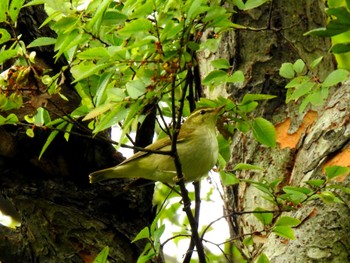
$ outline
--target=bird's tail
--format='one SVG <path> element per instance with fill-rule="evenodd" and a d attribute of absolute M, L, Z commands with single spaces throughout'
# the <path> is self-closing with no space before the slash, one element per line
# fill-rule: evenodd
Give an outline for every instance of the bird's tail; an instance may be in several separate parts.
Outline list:
<path fill-rule="evenodd" d="M 90 183 L 96 183 L 98 182 L 116 178 L 124 178 L 123 173 L 117 172 L 115 168 L 109 168 L 101 170 L 91 173 L 89 176 Z"/>

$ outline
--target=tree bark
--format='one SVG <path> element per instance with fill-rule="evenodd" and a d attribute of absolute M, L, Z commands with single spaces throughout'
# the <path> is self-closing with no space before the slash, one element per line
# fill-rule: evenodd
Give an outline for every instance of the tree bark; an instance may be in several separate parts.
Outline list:
<path fill-rule="evenodd" d="M 1 195 L 14 206 L 20 215 L 21 226 L 15 230 L 0 226 L 0 261 L 4 263 L 15 262 L 92 262 L 96 255 L 106 246 L 110 246 L 109 262 L 135 262 L 145 246 L 142 242 L 131 243 L 136 234 L 153 220 L 152 207 L 153 186 L 124 192 L 122 180 L 106 183 L 102 185 L 89 185 L 88 174 L 93 171 L 118 164 L 124 159 L 107 140 L 93 139 L 84 127 L 84 123 L 76 123 L 77 130 L 73 130 L 68 142 L 59 134 L 55 139 L 39 161 L 38 156 L 50 132 L 34 128 L 34 139 L 26 136 L 26 126 L 0 126 L 0 177 Z M 18 23 L 18 34 L 22 34 L 22 40 L 27 44 L 39 36 L 55 36 L 48 27 L 38 28 L 45 19 L 42 5 L 22 9 Z M 46 108 L 53 114 L 61 116 L 75 108 L 80 102 L 80 98 L 76 94 L 69 75 L 66 75 L 66 85 L 61 92 L 69 99 L 69 103 L 62 104 L 58 98 L 52 96 L 47 102 Z M 40 66 L 60 70 L 64 59 L 58 64 L 53 63 L 53 50 L 44 48 L 36 51 Z M 26 114 L 36 111 L 29 103 L 14 112 L 21 118 Z M 108 139 L 108 132 L 103 135 Z M 12 66 L 9 60 L 8 67 Z"/>
<path fill-rule="evenodd" d="M 232 64 L 235 70 L 242 70 L 247 78 L 242 86 L 235 85 L 223 86 L 220 94 L 224 97 L 227 93 L 234 101 L 239 101 L 246 93 L 260 93 L 277 95 L 275 99 L 262 104 L 256 112 L 274 123 L 276 127 L 279 146 L 273 149 L 265 148 L 254 140 L 252 134 L 235 133 L 232 145 L 232 158 L 228 168 L 239 163 L 247 163 L 264 167 L 265 172 L 245 171 L 235 172 L 239 178 L 259 181 L 263 178 L 270 181 L 283 177 L 283 186 L 288 185 L 302 186 L 305 180 L 318 178 L 323 175 L 324 166 L 332 162 L 336 157 L 349 151 L 350 139 L 349 125 L 350 101 L 348 84 L 333 89 L 328 100 L 322 108 L 310 110 L 303 114 L 298 114 L 298 103 L 285 104 L 286 80 L 279 76 L 279 68 L 283 62 L 294 62 L 300 58 L 308 65 L 319 56 L 324 56 L 322 64 L 315 73 L 322 81 L 335 67 L 333 59 L 328 52 L 331 43 L 328 39 L 302 36 L 306 31 L 326 25 L 323 1 L 290 1 L 274 0 L 252 11 L 238 12 L 234 17 L 234 23 L 255 28 L 255 30 L 238 30 L 226 33 L 222 40 L 219 51 L 215 54 L 206 54 L 201 57 L 207 59 L 227 58 Z M 252 185 L 241 183 L 226 189 L 226 202 L 227 214 L 233 214 L 229 219 L 232 237 L 242 237 L 234 244 L 242 251 L 249 262 L 254 261 L 261 252 L 265 252 L 272 262 L 348 262 L 350 254 L 348 233 L 350 229 L 349 196 L 343 196 L 345 204 L 336 204 L 326 205 L 319 202 L 312 202 L 289 214 L 305 222 L 295 229 L 297 240 L 285 240 L 272 234 L 261 242 L 255 242 L 251 248 L 243 245 L 244 235 L 263 230 L 263 225 L 251 214 L 235 216 L 234 211 L 253 211 L 257 206 L 272 210 L 276 208 L 263 198 L 263 194 Z M 202 75 L 206 75 L 210 68 L 207 63 L 202 69 Z M 349 166 L 348 162 L 339 163 L 333 161 L 334 164 Z M 345 179 L 344 185 L 349 185 L 349 180 Z M 294 140 L 292 144 L 287 144 L 290 139 Z M 218 94 L 209 93 L 212 98 Z"/>

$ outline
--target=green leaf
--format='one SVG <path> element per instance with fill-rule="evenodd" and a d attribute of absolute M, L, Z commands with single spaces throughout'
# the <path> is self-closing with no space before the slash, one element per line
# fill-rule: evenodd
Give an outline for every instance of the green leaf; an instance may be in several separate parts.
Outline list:
<path fill-rule="evenodd" d="M 322 186 L 326 181 L 327 180 L 320 179 L 317 179 L 313 180 L 309 180 L 304 182 L 311 186 L 318 187 Z"/>
<path fill-rule="evenodd" d="M 294 92 L 289 96 L 288 97 L 286 101 L 287 103 L 292 100 L 296 100 L 310 92 L 315 85 L 315 83 L 313 82 L 305 82 L 300 85 L 296 87 L 295 88 Z"/>
<path fill-rule="evenodd" d="M 252 123 L 252 129 L 254 137 L 256 140 L 266 146 L 271 147 L 275 147 L 276 143 L 276 132 L 275 128 L 272 123 L 265 119 L 261 117 L 257 117 L 259 118 L 254 119 Z"/>
<path fill-rule="evenodd" d="M 7 15 L 9 1 L 7 0 L 0 0 L 0 23 L 5 22 L 7 20 L 7 16 L 6 13 Z"/>
<path fill-rule="evenodd" d="M 10 113 L 6 118 L 5 124 L 15 124 L 19 122 L 19 120 L 17 116 L 18 115 L 13 114 L 15 113 Z"/>
<path fill-rule="evenodd" d="M 253 165 L 244 163 L 240 163 L 236 165 L 233 169 L 234 170 L 260 170 L 260 171 L 264 170 L 264 168 L 260 166 Z"/>
<path fill-rule="evenodd" d="M 96 94 L 94 98 L 95 105 L 98 106 L 105 101 L 107 97 L 107 93 L 106 90 L 109 85 L 114 83 L 110 83 L 110 80 L 113 75 L 113 73 L 109 72 L 104 72 L 100 77 L 97 88 Z"/>
<path fill-rule="evenodd" d="M 240 83 L 244 82 L 245 78 L 243 72 L 239 70 L 236 71 L 231 75 L 226 78 L 226 82 L 231 83 Z"/>
<path fill-rule="evenodd" d="M 263 253 L 261 254 L 260 254 L 256 262 L 254 263 L 270 263 L 270 262 L 267 256 Z"/>
<path fill-rule="evenodd" d="M 147 240 L 150 236 L 150 232 L 149 227 L 147 227 L 147 226 L 143 228 L 136 236 L 131 242 L 133 243 L 139 240 L 144 239 L 146 238 Z"/>
<path fill-rule="evenodd" d="M 40 127 L 50 122 L 51 122 L 50 116 L 48 111 L 45 109 L 41 107 L 40 106 L 37 110 L 37 112 L 33 118 L 33 124 Z"/>
<path fill-rule="evenodd" d="M 262 208 L 258 207 L 254 210 L 253 216 L 254 215 L 264 226 L 271 224 L 271 223 L 273 219 L 273 213 L 269 212 L 265 212 L 266 210 Z"/>
<path fill-rule="evenodd" d="M 109 58 L 110 56 L 106 48 L 102 47 L 93 47 L 95 48 L 90 48 L 85 50 L 77 55 L 78 58 L 82 60 L 87 60 L 89 59 L 94 60 L 98 59 Z"/>
<path fill-rule="evenodd" d="M 350 194 L 350 187 L 345 187 L 341 185 L 333 184 L 328 185 L 326 188 L 331 189 L 338 189 L 342 191 L 347 194 Z"/>
<path fill-rule="evenodd" d="M 214 67 L 218 69 L 227 69 L 231 67 L 231 66 L 227 59 L 216 59 L 218 60 L 214 60 L 210 62 L 212 65 Z"/>
<path fill-rule="evenodd" d="M 10 17 L 13 22 L 16 22 L 18 17 L 18 15 L 25 1 L 26 0 L 11 0 L 10 2 L 9 13 Z M 3 1 L 5 0 L 1 0 Z"/>
<path fill-rule="evenodd" d="M 279 73 L 282 77 L 289 79 L 293 78 L 295 76 L 295 72 L 294 69 L 293 64 L 288 62 L 289 63 L 283 63 L 280 68 Z"/>
<path fill-rule="evenodd" d="M 344 81 L 348 78 L 350 72 L 344 69 L 336 69 L 328 75 L 322 84 L 322 87 L 329 87 L 335 85 Z"/>
<path fill-rule="evenodd" d="M 254 101 L 253 101 L 239 105 L 238 106 L 238 107 L 242 112 L 247 113 L 254 111 L 258 105 L 258 102 Z"/>
<path fill-rule="evenodd" d="M 213 70 L 204 78 L 202 83 L 205 85 L 211 85 L 215 83 L 216 82 L 224 81 L 226 79 L 227 75 L 228 74 L 224 71 L 220 70 Z"/>
<path fill-rule="evenodd" d="M 55 38 L 47 37 L 40 37 L 36 39 L 30 43 L 27 47 L 27 48 L 31 48 L 41 46 L 54 45 L 56 43 L 56 39 Z"/>
<path fill-rule="evenodd" d="M 285 216 L 281 216 L 281 218 L 280 216 L 276 222 L 275 226 L 284 226 L 295 227 L 297 226 L 302 222 L 298 219 L 293 217 Z"/>
<path fill-rule="evenodd" d="M 10 32 L 9 34 L 8 31 L 2 28 L 0 28 L 0 45 L 10 40 L 11 38 Z M 0 0 L 1 1 L 3 0 Z"/>
<path fill-rule="evenodd" d="M 108 128 L 109 128 L 125 118 L 128 112 L 128 110 L 124 108 L 124 106 L 120 104 L 118 105 L 117 105 L 109 112 L 103 115 L 102 116 L 101 120 L 98 122 L 93 132 L 93 133 L 97 133 Z"/>
<path fill-rule="evenodd" d="M 92 119 L 104 113 L 114 107 L 116 105 L 113 103 L 108 103 L 100 105 L 93 109 L 87 114 L 86 115 L 82 120 L 84 121 Z"/>
<path fill-rule="evenodd" d="M 221 171 L 219 172 L 221 179 L 221 183 L 222 181 L 223 185 L 227 186 L 236 184 L 240 183 L 240 180 L 232 173 L 227 172 L 223 171 Z"/>
<path fill-rule="evenodd" d="M 16 51 L 18 50 L 4 50 L 6 51 L 1 51 L 0 54 L 0 65 L 2 64 L 9 59 L 10 59 L 16 56 L 18 52 Z"/>
<path fill-rule="evenodd" d="M 12 114 L 9 114 L 6 118 L 1 115 L 0 116 L 0 125 L 11 124 L 15 124 L 19 122 L 17 115 L 14 114 L 14 113 L 10 113 Z"/>
<path fill-rule="evenodd" d="M 118 31 L 119 34 L 122 35 L 128 36 L 129 35 L 140 32 L 145 31 L 145 32 L 151 30 L 153 27 L 152 22 L 149 20 L 145 18 L 141 18 L 137 19 L 127 23 L 126 24 L 123 28 Z"/>
<path fill-rule="evenodd" d="M 261 94 L 245 94 L 242 100 L 241 104 L 242 104 L 252 101 L 268 100 L 271 99 L 276 98 L 276 96 L 275 95 Z"/>
<path fill-rule="evenodd" d="M 302 73 L 305 67 L 305 64 L 303 60 L 299 59 L 293 64 L 293 67 L 294 71 L 298 74 Z"/>
<path fill-rule="evenodd" d="M 332 46 L 330 50 L 331 52 L 339 54 L 349 52 L 350 50 L 350 42 L 345 42 L 347 43 L 338 43 Z"/>
<path fill-rule="evenodd" d="M 102 250 L 96 257 L 93 262 L 94 263 L 107 263 L 107 259 L 109 254 L 109 247 L 107 246 L 105 246 Z"/>
<path fill-rule="evenodd" d="M 327 204 L 334 203 L 336 201 L 336 197 L 333 192 L 328 191 L 324 191 L 317 195 L 318 196 L 319 196 L 321 200 L 325 203 L 329 203 Z"/>
<path fill-rule="evenodd" d="M 40 160 L 42 156 L 48 147 L 57 135 L 67 124 L 66 120 L 56 127 L 57 129 L 58 130 L 53 130 L 48 137 L 41 151 L 38 159 Z"/>
<path fill-rule="evenodd" d="M 162 225 L 154 231 L 153 238 L 154 240 L 159 241 L 160 241 L 160 237 L 161 237 L 165 230 L 165 226 L 164 224 Z"/>
<path fill-rule="evenodd" d="M 203 44 L 202 42 L 202 46 L 212 52 L 216 52 L 219 46 L 220 42 L 220 40 L 215 38 L 209 38 L 211 39 L 207 39 Z"/>
<path fill-rule="evenodd" d="M 268 1 L 269 0 L 247 0 L 244 6 L 244 10 L 247 10 L 255 8 L 262 5 Z"/>
<path fill-rule="evenodd" d="M 102 0 L 98 6 L 96 11 L 94 14 L 92 19 L 87 23 L 86 28 L 89 31 L 93 30 L 96 34 L 100 29 L 100 27 L 102 20 L 103 16 L 106 11 L 106 10 L 112 1 L 113 0 Z"/>
<path fill-rule="evenodd" d="M 332 179 L 338 176 L 340 176 L 348 174 L 350 172 L 350 168 L 345 166 L 328 166 L 325 168 L 325 172 L 328 179 Z"/>
<path fill-rule="evenodd" d="M 71 70 L 73 75 L 75 78 L 75 80 L 71 83 L 75 83 L 80 81 L 93 75 L 98 73 L 99 71 L 108 67 L 112 64 L 110 63 L 104 63 L 96 65 L 92 63 L 80 63 L 79 65 L 73 66 Z"/>
<path fill-rule="evenodd" d="M 323 56 L 320 56 L 320 57 L 314 60 L 310 63 L 310 69 L 312 69 L 319 65 L 319 63 L 323 60 Z"/>
<path fill-rule="evenodd" d="M 231 155 L 231 145 L 229 141 L 225 139 L 223 135 L 219 134 L 217 138 L 218 139 L 219 151 L 219 152 L 223 158 L 224 158 L 226 162 L 230 159 Z"/>
<path fill-rule="evenodd" d="M 137 80 L 128 81 L 130 82 L 126 83 L 126 89 L 129 95 L 132 99 L 138 99 L 138 98 L 146 93 L 146 90 L 145 83 L 139 79 L 135 79 Z"/>
<path fill-rule="evenodd" d="M 288 239 L 295 240 L 295 236 L 294 232 L 292 228 L 287 226 L 278 226 L 274 227 L 272 232 L 284 238 Z"/>
<path fill-rule="evenodd" d="M 26 135 L 31 138 L 34 138 L 34 134 L 35 136 L 33 128 L 28 129 L 30 128 L 26 129 Z"/>

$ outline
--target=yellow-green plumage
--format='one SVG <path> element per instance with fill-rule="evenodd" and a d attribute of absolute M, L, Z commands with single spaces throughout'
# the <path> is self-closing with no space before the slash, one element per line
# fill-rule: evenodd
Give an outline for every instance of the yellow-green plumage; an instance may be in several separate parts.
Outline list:
<path fill-rule="evenodd" d="M 216 123 L 217 117 L 223 107 L 217 108 L 206 108 L 195 111 L 184 123 L 181 127 L 176 146 L 178 155 L 180 159 L 183 174 L 185 181 L 194 181 L 207 174 L 216 163 L 218 155 L 218 145 L 216 137 Z M 177 174 L 175 167 L 174 160 L 171 156 L 140 151 L 117 166 L 94 172 L 90 174 L 90 182 L 93 183 L 105 180 L 117 178 L 141 178 L 173 184 Z M 171 140 L 167 137 L 157 141 L 145 148 L 152 150 L 171 151 Z"/>

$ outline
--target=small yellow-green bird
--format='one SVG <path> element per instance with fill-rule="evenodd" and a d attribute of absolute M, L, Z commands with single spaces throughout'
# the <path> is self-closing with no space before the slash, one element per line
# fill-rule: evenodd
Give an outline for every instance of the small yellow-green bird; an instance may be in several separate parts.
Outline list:
<path fill-rule="evenodd" d="M 179 157 L 185 182 L 195 181 L 208 174 L 216 163 L 218 156 L 218 144 L 216 136 L 216 122 L 219 115 L 224 106 L 216 108 L 204 108 L 194 111 L 181 126 L 176 145 L 177 152 Z M 171 184 L 176 183 L 177 174 L 173 157 L 166 155 L 140 151 L 118 165 L 114 167 L 94 172 L 89 175 L 90 183 L 95 183 L 101 181 L 118 178 L 141 178 Z M 151 150 L 171 151 L 171 141 L 169 137 L 161 139 L 145 148 Z"/>

